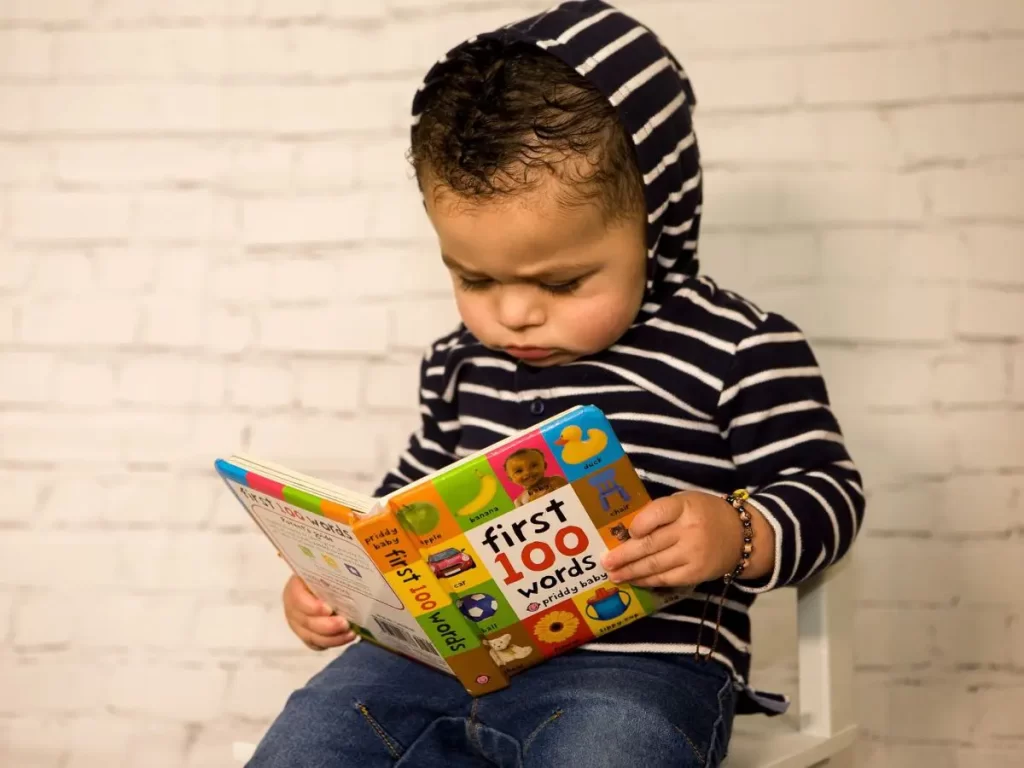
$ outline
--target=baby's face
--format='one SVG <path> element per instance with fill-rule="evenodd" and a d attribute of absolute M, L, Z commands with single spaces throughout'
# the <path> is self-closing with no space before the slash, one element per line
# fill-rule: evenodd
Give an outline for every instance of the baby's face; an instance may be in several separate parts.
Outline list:
<path fill-rule="evenodd" d="M 540 453 L 532 453 L 512 458 L 506 463 L 506 472 L 511 480 L 525 488 L 530 488 L 542 481 L 545 475 L 545 462 Z"/>
<path fill-rule="evenodd" d="M 426 209 L 439 239 L 442 256 L 452 276 L 458 310 L 467 328 L 487 347 L 500 350 L 538 367 L 568 362 L 600 351 L 612 345 L 631 325 L 641 307 L 646 277 L 646 253 L 643 215 L 609 223 L 597 202 L 567 208 L 557 203 L 560 182 L 549 176 L 539 188 L 515 197 L 476 204 L 459 199 L 449 191 L 425 195 Z"/>

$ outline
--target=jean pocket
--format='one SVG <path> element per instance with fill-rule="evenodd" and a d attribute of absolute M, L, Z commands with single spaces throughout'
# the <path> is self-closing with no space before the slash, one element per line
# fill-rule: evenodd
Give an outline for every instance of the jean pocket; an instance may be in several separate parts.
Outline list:
<path fill-rule="evenodd" d="M 359 712 L 363 719 L 370 727 L 374 733 L 380 740 L 393 758 L 397 760 L 401 758 L 405 750 L 404 746 L 387 731 L 371 713 L 365 704 L 356 700 L 353 707 Z"/>

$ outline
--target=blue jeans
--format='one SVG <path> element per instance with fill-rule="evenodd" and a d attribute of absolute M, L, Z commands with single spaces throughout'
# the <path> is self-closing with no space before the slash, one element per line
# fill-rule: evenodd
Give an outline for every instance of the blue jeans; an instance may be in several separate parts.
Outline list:
<path fill-rule="evenodd" d="M 358 642 L 293 694 L 257 748 L 248 768 L 318 767 L 485 768 L 564 768 L 579 765 L 589 768 L 681 768 L 718 766 L 724 758 L 731 731 L 735 704 L 730 674 L 719 664 L 680 656 L 577 651 L 551 659 L 513 678 L 508 688 L 474 700 L 455 679 L 364 642 Z"/>

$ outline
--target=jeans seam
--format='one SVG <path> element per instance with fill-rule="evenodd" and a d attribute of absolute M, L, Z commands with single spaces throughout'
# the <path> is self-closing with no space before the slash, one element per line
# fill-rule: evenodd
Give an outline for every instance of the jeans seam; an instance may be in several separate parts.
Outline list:
<path fill-rule="evenodd" d="M 677 726 L 673 724 L 673 728 L 681 735 L 696 756 L 701 766 L 706 766 L 706 758 L 685 732 Z"/>
<path fill-rule="evenodd" d="M 398 759 L 402 756 L 402 752 L 401 745 L 389 735 L 376 719 L 372 715 L 364 704 L 357 701 L 354 705 L 356 709 L 364 718 L 378 737 L 386 747 L 393 758 Z"/>
<path fill-rule="evenodd" d="M 483 746 L 479 734 L 479 722 L 477 719 L 477 713 L 479 700 L 474 698 L 468 718 L 466 720 L 466 726 L 467 738 L 470 744 L 476 749 L 479 754 L 483 755 Z"/>
<path fill-rule="evenodd" d="M 543 729 L 561 717 L 563 713 L 563 709 L 559 709 L 554 712 L 546 719 L 539 724 L 527 737 L 524 741 L 522 747 L 524 757 L 535 739 Z"/>
<path fill-rule="evenodd" d="M 726 682 L 719 691 L 717 696 L 719 707 L 718 715 L 712 727 L 711 735 L 708 750 L 707 761 L 716 756 L 716 749 L 718 745 L 718 731 L 719 725 L 723 722 L 725 714 L 724 710 L 723 695 L 732 688 L 732 680 L 727 678 Z M 720 764 L 726 757 L 728 753 L 728 743 L 723 748 L 721 757 L 716 761 Z"/>

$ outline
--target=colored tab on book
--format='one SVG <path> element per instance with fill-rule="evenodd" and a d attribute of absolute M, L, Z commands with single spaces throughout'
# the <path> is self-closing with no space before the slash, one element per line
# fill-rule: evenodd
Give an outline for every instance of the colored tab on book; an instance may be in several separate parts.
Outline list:
<path fill-rule="evenodd" d="M 283 486 L 281 490 L 281 495 L 283 500 L 299 508 L 318 514 L 322 514 L 321 509 L 321 499 L 318 497 L 299 489 L 288 486 Z"/>

